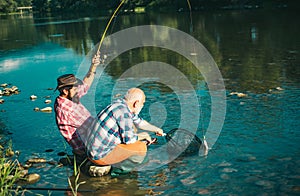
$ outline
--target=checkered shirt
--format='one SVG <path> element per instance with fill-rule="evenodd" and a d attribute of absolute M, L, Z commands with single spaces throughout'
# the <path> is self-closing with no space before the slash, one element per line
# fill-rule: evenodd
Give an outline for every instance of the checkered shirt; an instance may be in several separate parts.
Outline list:
<path fill-rule="evenodd" d="M 56 99 L 54 106 L 56 115 L 56 123 L 60 132 L 65 139 L 73 149 L 73 151 L 79 154 L 85 153 L 85 147 L 83 143 L 75 130 L 80 129 L 86 129 L 89 125 L 89 121 L 93 120 L 90 113 L 80 102 L 76 103 L 64 97 L 58 96 Z M 77 87 L 77 91 L 79 98 L 86 94 L 89 88 L 89 86 L 83 83 Z"/>
<path fill-rule="evenodd" d="M 94 160 L 98 160 L 106 156 L 109 152 L 113 150 L 116 145 L 121 144 L 128 144 L 136 142 L 138 138 L 135 128 L 143 119 L 136 115 L 131 112 L 130 111 L 125 101 L 123 100 L 118 100 L 107 107 L 102 111 L 98 114 L 98 124 L 93 132 L 89 136 L 87 140 L 87 148 L 88 156 Z"/>

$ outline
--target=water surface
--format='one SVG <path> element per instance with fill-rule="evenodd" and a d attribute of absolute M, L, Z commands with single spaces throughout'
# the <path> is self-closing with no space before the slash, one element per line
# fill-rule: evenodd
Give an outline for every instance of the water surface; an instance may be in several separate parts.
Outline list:
<path fill-rule="evenodd" d="M 299 26 L 296 19 L 298 13 L 287 10 L 273 10 L 269 11 L 227 11 L 210 13 L 206 12 L 193 12 L 191 25 L 188 13 L 160 13 L 118 16 L 108 34 L 133 26 L 153 24 L 175 28 L 190 34 L 206 47 L 216 62 L 223 76 L 227 95 L 226 118 L 220 136 L 206 157 L 195 156 L 182 158 L 151 171 L 143 171 L 117 178 L 87 179 L 87 183 L 80 187 L 87 190 L 97 190 L 95 195 L 115 194 L 122 195 L 143 195 L 147 194 L 180 195 L 214 194 L 226 195 L 230 194 L 241 195 L 298 195 L 300 191 L 299 148 L 300 137 L 299 130 L 300 109 L 299 96 L 300 77 L 299 62 Z M 60 17 L 44 18 L 37 18 L 29 16 L 21 17 L 5 17 L 1 19 L 0 43 L 0 83 L 10 83 L 19 87 L 22 93 L 8 97 L 2 97 L 6 102 L 0 105 L 1 128 L 10 132 L 14 148 L 22 153 L 18 158 L 22 163 L 32 157 L 41 157 L 56 161 L 60 159 L 59 152 L 72 153 L 60 135 L 55 123 L 54 113 L 42 113 L 33 111 L 35 107 L 46 107 L 45 99 L 55 100 L 57 93 L 50 89 L 56 87 L 56 78 L 65 73 L 76 73 L 84 60 L 86 55 L 98 42 L 108 19 L 107 17 L 73 19 Z M 171 64 L 179 70 L 191 81 L 199 102 L 199 108 L 191 109 L 191 113 L 201 110 L 202 119 L 189 119 L 200 122 L 198 136 L 202 135 L 201 130 L 207 128 L 210 119 L 211 103 L 209 91 L 201 74 L 187 59 L 171 51 L 166 51 L 159 48 L 139 48 L 124 53 L 110 63 L 105 69 L 99 81 L 97 81 L 95 98 L 92 104 L 88 98 L 82 101 L 91 110 L 99 111 L 112 101 L 115 95 L 111 92 L 119 78 L 127 69 L 136 64 L 147 61 L 157 61 Z M 176 93 L 166 85 L 154 81 L 150 78 L 144 78 L 140 86 L 146 93 L 147 101 L 141 115 L 145 119 L 163 127 L 167 131 L 178 126 L 180 119 L 180 112 L 185 103 L 179 103 Z M 50 165 L 44 165 L 29 172 L 38 172 L 42 177 L 33 187 L 68 188 L 67 178 L 72 175 L 72 171 L 66 167 L 60 168 Z M 158 145 L 149 147 L 153 150 L 161 146 L 167 141 L 159 137 Z M 240 92 L 248 95 L 242 98 L 229 94 L 233 92 Z M 33 101 L 28 98 L 34 93 L 39 98 Z M 61 195 L 60 192 L 53 191 L 51 195 Z M 52 148 L 52 152 L 45 151 Z M 44 194 L 48 192 L 38 192 Z"/>

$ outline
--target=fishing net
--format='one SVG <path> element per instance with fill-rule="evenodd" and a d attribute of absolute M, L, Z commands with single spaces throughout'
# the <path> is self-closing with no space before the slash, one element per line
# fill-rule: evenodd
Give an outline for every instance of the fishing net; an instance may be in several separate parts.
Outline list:
<path fill-rule="evenodd" d="M 194 134 L 187 130 L 179 128 L 177 128 L 170 130 L 166 135 L 166 140 L 168 141 L 167 150 L 169 155 L 189 156 L 198 154 L 200 148 L 202 144 L 202 141 Z"/>

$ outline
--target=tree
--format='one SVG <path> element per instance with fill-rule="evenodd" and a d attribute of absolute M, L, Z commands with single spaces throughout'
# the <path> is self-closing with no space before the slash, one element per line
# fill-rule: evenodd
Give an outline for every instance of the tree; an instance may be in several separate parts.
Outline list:
<path fill-rule="evenodd" d="M 4 13 L 8 13 L 12 12 L 16 10 L 17 5 L 16 1 L 12 0 L 0 0 L 0 12 Z"/>

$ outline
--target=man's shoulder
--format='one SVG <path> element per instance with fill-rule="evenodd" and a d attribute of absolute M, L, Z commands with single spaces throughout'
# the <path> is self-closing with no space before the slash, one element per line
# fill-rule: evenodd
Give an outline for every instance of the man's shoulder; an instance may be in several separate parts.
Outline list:
<path fill-rule="evenodd" d="M 72 105 L 72 101 L 69 100 L 69 99 L 59 96 L 57 98 L 56 96 L 54 107 L 56 108 L 60 108 L 71 107 Z"/>
<path fill-rule="evenodd" d="M 111 110 L 127 110 L 127 106 L 125 102 L 122 100 L 118 100 L 114 101 L 111 105 Z"/>

